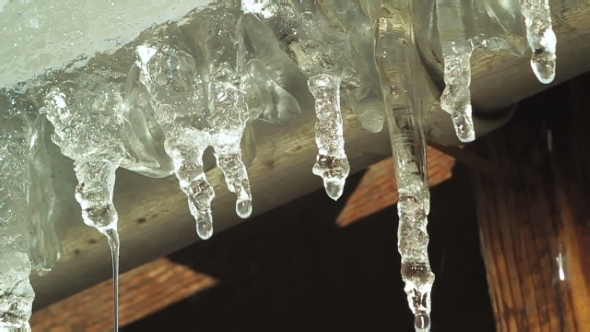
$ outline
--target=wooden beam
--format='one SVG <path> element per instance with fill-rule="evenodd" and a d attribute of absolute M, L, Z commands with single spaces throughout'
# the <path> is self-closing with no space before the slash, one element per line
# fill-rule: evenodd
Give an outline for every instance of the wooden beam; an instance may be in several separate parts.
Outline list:
<path fill-rule="evenodd" d="M 120 326 L 124 326 L 154 313 L 169 305 L 186 298 L 204 289 L 214 286 L 218 282 L 214 278 L 194 271 L 189 267 L 177 264 L 165 258 L 161 258 L 143 265 L 120 276 Z M 30 322 L 33 332 L 75 332 L 80 331 L 99 332 L 112 330 L 112 282 L 108 280 L 36 312 L 32 316 Z"/>
<path fill-rule="evenodd" d="M 512 172 L 515 179 L 495 178 L 472 170 L 472 178 L 476 199 L 482 249 L 487 271 L 489 286 L 496 318 L 498 331 L 590 331 L 590 205 L 590 150 L 587 143 L 590 139 L 590 99 L 586 91 L 590 83 L 590 74 L 582 77 L 523 103 L 512 122 L 474 144 L 471 148 L 481 156 L 490 160 L 499 168 Z"/>
<path fill-rule="evenodd" d="M 347 201 L 345 206 L 339 215 L 336 221 L 340 227 L 346 226 L 358 220 L 380 211 L 388 207 L 397 203 L 398 199 L 397 185 L 394 174 L 394 164 L 392 158 L 388 158 L 369 167 L 356 189 Z M 455 163 L 455 159 L 439 151 L 429 147 L 427 151 L 427 157 L 429 185 L 432 187 L 448 179 L 453 175 L 451 171 Z"/>
<path fill-rule="evenodd" d="M 193 219 L 189 212 L 184 194 L 179 190 L 178 183 L 174 177 L 163 179 L 151 179 L 123 170 L 118 171 L 114 199 L 119 213 L 121 242 L 121 268 L 123 272 L 177 250 L 197 241 Z M 73 195 L 76 183 L 71 161 L 61 156 L 59 150 L 53 147 L 52 175 L 55 180 L 59 204 L 53 215 L 59 220 L 58 231 L 65 250 L 62 259 L 47 276 L 33 278 L 32 283 L 37 295 L 34 306 L 38 309 L 77 293 L 109 278 L 111 266 L 109 249 L 103 237 L 95 230 L 84 225 L 80 216 L 80 209 Z M 260 123 L 256 123 L 257 156 L 249 170 L 254 200 L 254 215 L 270 210 L 321 187 L 322 181 L 310 172 L 318 150 L 313 139 L 315 116 L 311 109 L 305 107 L 303 115 L 289 126 L 281 127 Z M 485 53 L 475 56 L 471 64 L 473 76 L 471 88 L 474 107 L 476 133 L 483 134 L 506 122 L 506 117 L 490 120 L 477 117 L 478 109 L 501 109 L 548 87 L 537 82 L 531 71 L 528 57 L 518 58 L 505 52 Z M 568 1 L 552 1 L 554 26 L 558 39 L 557 50 L 558 58 L 556 83 L 570 78 L 590 69 L 590 63 L 587 59 L 590 51 L 590 6 L 587 2 Z M 351 172 L 359 171 L 391 155 L 387 132 L 373 134 L 362 129 L 347 109 L 344 113 L 346 148 L 351 164 Z M 430 93 L 422 98 L 427 111 L 428 139 L 447 145 L 457 144 L 451 120 L 448 114 L 441 110 L 438 101 L 440 89 L 431 82 Z M 213 168 L 207 173 L 217 192 L 213 207 L 216 232 L 241 222 L 235 213 L 235 196 L 224 188 L 222 173 Z M 306 89 L 306 82 L 289 82 L 300 89 Z M 438 45 L 422 45 L 426 53 Z"/>

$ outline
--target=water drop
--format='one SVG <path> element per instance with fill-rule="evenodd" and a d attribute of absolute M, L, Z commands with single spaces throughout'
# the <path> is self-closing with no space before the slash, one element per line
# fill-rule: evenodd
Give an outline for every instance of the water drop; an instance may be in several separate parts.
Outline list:
<path fill-rule="evenodd" d="M 236 204 L 236 211 L 239 217 L 243 219 L 249 218 L 252 212 L 252 201 L 250 200 L 245 200 L 243 201 L 238 201 Z"/>
<path fill-rule="evenodd" d="M 319 152 L 312 171 L 314 174 L 322 177 L 327 194 L 333 199 L 336 200 L 341 196 L 345 181 L 351 169 L 344 150 L 343 124 L 340 106 L 340 78 L 331 75 L 323 74 L 319 74 L 309 78 L 308 83 L 309 90 L 315 99 L 315 112 L 318 120 L 315 127 L 316 142 Z"/>
<path fill-rule="evenodd" d="M 113 299 L 114 327 L 114 331 L 117 332 L 119 325 L 119 305 L 118 301 L 119 293 L 119 252 L 120 244 L 119 235 L 115 224 L 115 228 L 109 228 L 101 232 L 107 237 L 111 253 L 112 262 L 113 284 Z"/>
<path fill-rule="evenodd" d="M 543 51 L 539 54 L 533 54 L 531 61 L 531 66 L 537 78 L 541 83 L 545 84 L 549 84 L 554 80 L 555 76 L 555 66 L 556 68 L 555 54 L 553 53 Z"/>
<path fill-rule="evenodd" d="M 521 7 L 522 13 L 525 18 L 525 22 L 527 34 L 527 39 L 529 46 L 532 51 L 531 64 L 534 73 L 539 81 L 544 84 L 548 84 L 554 81 L 556 65 L 556 45 L 557 39 L 552 27 L 552 21 L 549 0 L 533 0 L 521 1 Z"/>
<path fill-rule="evenodd" d="M 197 221 L 196 224 L 196 228 L 198 236 L 202 239 L 205 240 L 209 239 L 213 234 L 213 226 L 212 222 L 206 221 Z"/>
<path fill-rule="evenodd" d="M 421 330 L 429 330 L 430 328 L 430 318 L 428 313 L 424 312 L 419 312 L 415 314 L 414 323 L 416 330 L 420 331 Z"/>
<path fill-rule="evenodd" d="M 324 180 L 324 185 L 326 192 L 330 198 L 331 198 L 336 201 L 340 198 L 343 192 L 345 183 L 345 179 L 329 179 L 329 178 Z"/>
<path fill-rule="evenodd" d="M 463 110 L 459 110 L 452 114 L 452 118 L 456 133 L 456 134 L 460 141 L 466 143 L 471 142 L 475 140 L 475 132 L 472 115 L 472 110 L 471 105 L 466 105 Z"/>

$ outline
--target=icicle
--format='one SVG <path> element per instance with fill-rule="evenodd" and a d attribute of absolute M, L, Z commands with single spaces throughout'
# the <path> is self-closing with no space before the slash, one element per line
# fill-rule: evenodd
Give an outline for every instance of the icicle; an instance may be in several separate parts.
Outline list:
<path fill-rule="evenodd" d="M 112 256 L 113 270 L 113 288 L 114 330 L 118 332 L 118 283 L 119 261 L 119 238 L 117 230 L 118 216 L 112 201 L 115 181 L 115 172 L 125 155 L 123 144 L 119 138 L 122 122 L 121 117 L 116 113 L 121 97 L 113 86 L 104 85 L 100 91 L 81 91 L 74 97 L 72 102 L 68 104 L 68 96 L 57 87 L 50 90 L 46 97 L 46 104 L 44 108 L 48 120 L 54 124 L 53 140 L 60 147 L 63 154 L 74 160 L 75 171 L 78 182 L 76 189 L 75 196 L 82 209 L 82 218 L 87 225 L 95 228 L 107 237 Z"/>
<path fill-rule="evenodd" d="M 473 122 L 470 90 L 471 76 L 470 60 L 473 50 L 472 42 L 467 34 L 462 15 L 463 10 L 461 4 L 454 0 L 437 0 L 436 5 L 437 19 L 444 62 L 444 79 L 446 86 L 441 97 L 441 108 L 451 115 L 457 136 L 463 142 L 472 142 L 475 138 L 475 132 Z"/>
<path fill-rule="evenodd" d="M 27 192 L 27 203 L 30 213 L 30 218 L 34 228 L 35 239 L 31 251 L 31 262 L 33 269 L 35 269 L 39 275 L 44 275 L 50 272 L 52 267 L 62 257 L 62 247 L 55 230 L 53 212 L 56 198 L 51 175 L 51 166 L 49 156 L 45 144 L 45 129 L 47 120 L 44 114 L 38 115 L 35 114 L 36 118 L 32 127 L 30 140 L 28 146 L 28 172 L 29 184 Z"/>
<path fill-rule="evenodd" d="M 527 39 L 532 53 L 531 62 L 531 66 L 536 76 L 541 83 L 548 84 L 554 81 L 556 64 L 556 36 L 552 28 L 552 24 L 549 1 L 547 0 L 520 0 L 521 8 L 525 21 L 527 33 Z"/>
<path fill-rule="evenodd" d="M 312 170 L 314 174 L 322 177 L 327 194 L 336 201 L 341 195 L 350 167 L 345 153 L 340 102 L 340 90 L 341 84 L 356 86 L 362 85 L 355 66 L 352 48 L 348 35 L 337 29 L 317 10 L 315 1 L 266 1 L 263 5 L 250 7 L 248 11 L 257 13 L 262 21 L 269 26 L 274 27 L 276 36 L 285 46 L 284 51 L 291 56 L 308 78 L 308 88 L 315 99 L 315 108 L 318 121 L 316 125 L 316 141 L 319 151 L 316 162 Z M 378 122 L 365 117 L 374 123 Z"/>
<path fill-rule="evenodd" d="M 211 203 L 215 195 L 214 189 L 207 180 L 203 167 L 203 155 L 210 142 L 210 136 L 206 131 L 197 129 L 192 126 L 191 116 L 197 117 L 202 113 L 206 116 L 205 107 L 205 90 L 199 82 L 194 63 L 191 57 L 186 51 L 166 46 L 159 48 L 147 45 L 140 45 L 136 50 L 138 60 L 136 64 L 140 69 L 140 80 L 148 90 L 156 118 L 163 128 L 165 136 L 165 150 L 172 159 L 174 164 L 176 177 L 179 181 L 181 190 L 187 195 L 189 208 L 196 222 L 196 229 L 199 236 L 203 239 L 209 239 L 213 233 Z M 176 119 L 176 114 L 187 115 Z M 207 126 L 204 124 L 199 127 Z"/>
<path fill-rule="evenodd" d="M 211 144 L 214 148 L 217 165 L 223 172 L 228 189 L 232 192 L 237 194 L 236 207 L 236 212 L 240 218 L 248 218 L 252 212 L 252 197 L 247 170 L 243 160 L 240 143 L 249 117 L 247 107 L 244 101 L 243 93 L 240 89 L 240 78 L 237 73 L 228 62 L 222 62 L 210 75 L 208 85 L 209 107 L 211 111 L 212 133 Z M 211 49 L 210 53 L 217 52 Z"/>
<path fill-rule="evenodd" d="M 342 83 L 353 96 L 352 100 L 346 100 L 347 104 L 353 108 L 358 120 L 364 128 L 372 132 L 376 133 L 382 130 L 385 119 L 383 97 L 380 85 L 378 71 L 375 61 L 375 49 L 374 28 L 369 19 L 362 9 L 359 1 L 325 0 L 317 3 L 319 7 L 331 24 L 347 36 L 350 47 L 350 54 L 354 68 L 354 76 Z"/>
<path fill-rule="evenodd" d="M 31 222 L 29 207 L 27 203 L 27 190 L 30 179 L 28 173 L 30 136 L 32 123 L 29 111 L 23 102 L 20 95 L 4 90 L 0 90 L 0 196 L 4 199 L 0 204 L 0 331 L 30 331 L 29 320 L 35 295 L 30 283 L 29 276 L 32 268 L 30 254 L 35 251 L 35 242 L 30 229 L 36 226 Z"/>
<path fill-rule="evenodd" d="M 84 221 L 87 225 L 95 228 L 107 237 L 112 258 L 113 282 L 113 290 L 114 330 L 118 332 L 118 286 L 119 264 L 119 250 L 120 246 L 119 237 L 117 229 L 118 215 L 114 207 L 112 200 L 114 191 L 115 179 L 115 172 L 119 165 L 105 160 L 74 160 L 75 172 L 79 183 L 76 189 L 75 197 L 82 209 L 82 216 Z"/>
<path fill-rule="evenodd" d="M 475 140 L 475 133 L 472 116 L 472 111 L 470 90 L 471 76 L 470 60 L 472 52 L 472 47 L 469 41 L 464 43 L 457 43 L 443 51 L 445 68 L 444 73 L 445 88 L 441 96 L 441 108 L 451 115 L 457 137 L 463 142 L 470 142 Z"/>
<path fill-rule="evenodd" d="M 215 155 L 218 167 L 222 170 L 229 190 L 237 194 L 236 209 L 237 214 L 242 218 L 248 218 L 252 212 L 252 196 L 246 168 L 242 160 L 241 151 L 238 140 L 228 144 L 229 143 L 219 144 L 215 149 Z"/>
<path fill-rule="evenodd" d="M 181 190 L 187 195 L 190 212 L 196 220 L 196 229 L 199 237 L 205 240 L 210 238 L 213 233 L 213 221 L 212 216 L 211 203 L 215 195 L 214 189 L 207 180 L 203 167 L 203 155 L 209 144 L 209 135 L 200 131 L 186 129 L 167 133 L 166 144 L 165 143 L 166 150 L 173 160 L 175 167 L 175 173 L 180 185 Z"/>
<path fill-rule="evenodd" d="M 331 75 L 323 75 L 310 76 L 308 83 L 309 89 L 315 99 L 315 111 L 318 120 L 315 127 L 316 137 L 316 141 L 319 151 L 316 162 L 313 168 L 313 174 L 323 178 L 325 188 L 327 193 L 332 199 L 337 200 L 342 194 L 347 176 L 350 170 L 350 167 L 344 151 L 344 143 L 342 117 L 340 109 L 340 79 Z"/>
<path fill-rule="evenodd" d="M 181 187 L 189 199 L 189 207 L 197 222 L 197 232 L 202 239 L 208 239 L 213 233 L 211 203 L 215 194 L 204 173 L 202 157 L 208 145 L 214 148 L 218 166 L 223 172 L 229 190 L 237 194 L 236 211 L 240 217 L 247 218 L 252 213 L 252 197 L 246 167 L 244 163 L 240 143 L 249 119 L 248 109 L 244 101 L 237 59 L 236 30 L 238 14 L 233 7 L 227 7 L 221 4 L 207 8 L 196 14 L 198 24 L 171 28 L 166 45 L 159 45 L 156 40 L 136 48 L 137 60 L 136 64 L 140 71 L 140 80 L 148 90 L 156 118 L 165 132 L 165 149 L 174 161 L 175 171 Z"/>
<path fill-rule="evenodd" d="M 424 131 L 424 114 L 421 108 L 421 90 L 423 86 L 419 80 L 416 69 L 419 64 L 419 57 L 415 49 L 412 31 L 412 26 L 402 12 L 390 5 L 383 5 L 383 17 L 378 18 L 377 45 L 377 63 L 380 68 L 394 160 L 396 166 L 395 171 L 399 195 L 398 208 L 399 219 L 398 240 L 398 248 L 402 258 L 402 274 L 409 305 L 415 317 L 415 331 L 428 331 L 430 327 L 430 293 L 435 278 L 430 268 L 427 249 L 429 240 L 426 228 L 428 221 L 427 216 L 430 203 L 426 169 L 426 143 Z"/>

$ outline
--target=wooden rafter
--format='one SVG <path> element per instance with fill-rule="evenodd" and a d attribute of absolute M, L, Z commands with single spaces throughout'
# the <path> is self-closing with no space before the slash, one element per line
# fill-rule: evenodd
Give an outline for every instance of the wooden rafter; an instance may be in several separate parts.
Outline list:
<path fill-rule="evenodd" d="M 196 272 L 188 267 L 177 264 L 165 258 L 161 258 L 120 275 L 120 325 L 123 326 L 155 313 L 163 308 L 216 284 L 217 280 L 207 275 Z M 112 282 L 109 280 L 74 295 L 34 313 L 30 321 L 33 332 L 74 332 L 81 331 L 92 332 L 107 331 L 112 330 Z"/>

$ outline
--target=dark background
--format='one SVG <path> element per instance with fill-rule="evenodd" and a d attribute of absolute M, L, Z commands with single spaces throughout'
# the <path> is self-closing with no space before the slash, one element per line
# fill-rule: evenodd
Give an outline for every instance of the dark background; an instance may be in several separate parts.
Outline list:
<path fill-rule="evenodd" d="M 121 332 L 167 331 L 413 331 L 413 317 L 407 305 L 400 274 L 400 258 L 396 248 L 397 214 L 395 205 L 343 228 L 336 226 L 336 218 L 361 178 L 363 172 L 350 176 L 343 197 L 337 202 L 330 200 L 322 189 L 216 235 L 211 240 L 200 242 L 167 257 L 172 260 L 218 279 L 220 284 L 172 305 L 146 318 L 122 328 Z M 432 298 L 432 331 L 494 331 L 494 320 L 487 288 L 485 270 L 480 254 L 477 221 L 467 169 L 460 164 L 453 169 L 453 178 L 431 189 L 431 209 L 429 231 L 431 238 L 429 249 L 432 267 L 436 277 Z"/>

